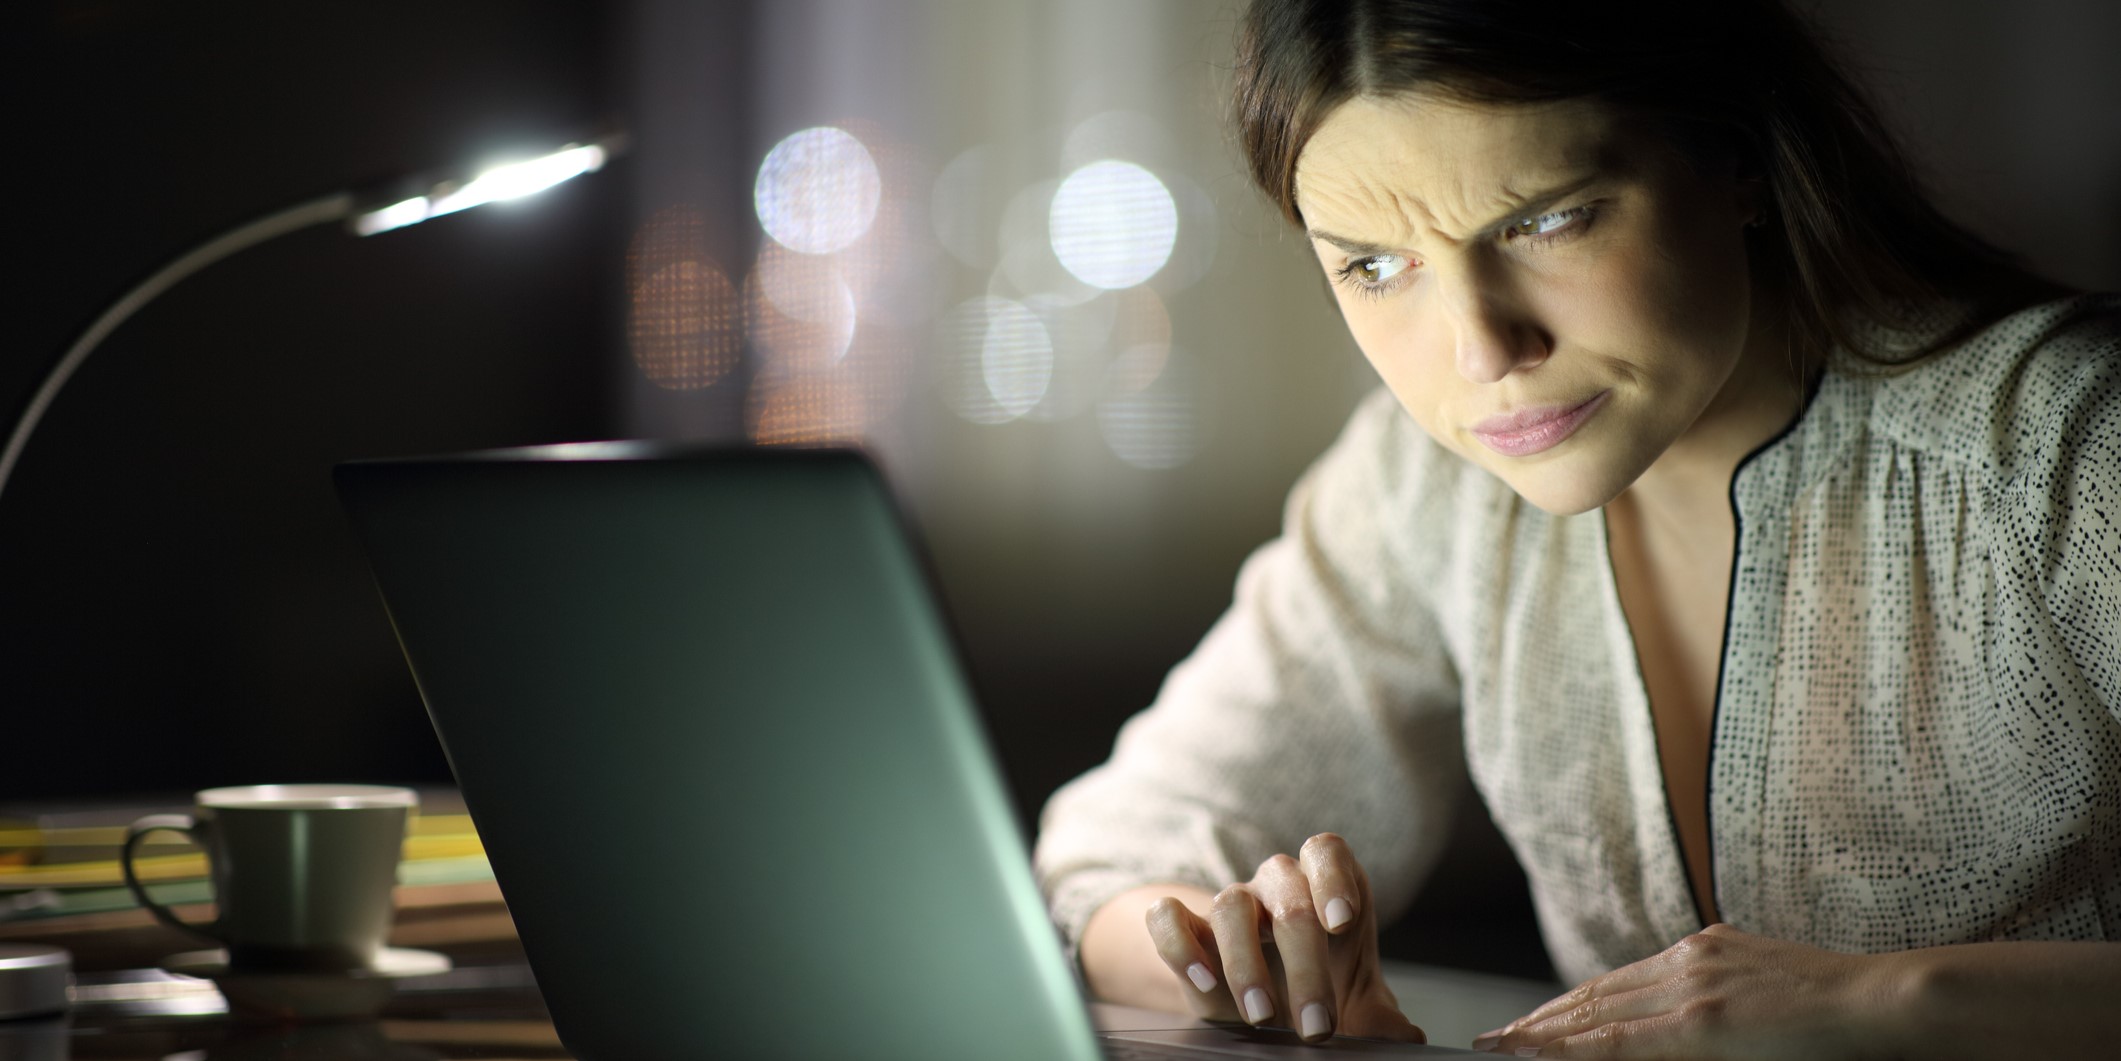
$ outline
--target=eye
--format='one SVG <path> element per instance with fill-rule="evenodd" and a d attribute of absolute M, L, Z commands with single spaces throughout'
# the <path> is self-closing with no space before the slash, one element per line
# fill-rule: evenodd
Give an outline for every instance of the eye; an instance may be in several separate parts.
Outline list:
<path fill-rule="evenodd" d="M 1359 288 L 1372 289 L 1384 286 L 1407 269 L 1410 263 L 1404 257 L 1386 254 L 1352 259 L 1337 272 L 1340 279 Z"/>
<path fill-rule="evenodd" d="M 1512 223 L 1504 230 L 1505 238 L 1544 241 L 1553 239 L 1565 232 L 1571 233 L 1589 221 L 1590 209 L 1587 205 L 1564 210 L 1524 217 Z"/>

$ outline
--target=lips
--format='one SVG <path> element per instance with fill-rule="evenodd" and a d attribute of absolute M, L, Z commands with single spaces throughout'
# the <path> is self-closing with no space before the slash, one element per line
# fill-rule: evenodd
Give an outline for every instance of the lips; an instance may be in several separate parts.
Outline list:
<path fill-rule="evenodd" d="M 1601 408 L 1611 391 L 1602 391 L 1585 401 L 1572 405 L 1547 406 L 1521 410 L 1488 418 L 1472 426 L 1471 433 L 1492 450 L 1505 456 L 1522 457 L 1540 453 L 1561 443 Z"/>

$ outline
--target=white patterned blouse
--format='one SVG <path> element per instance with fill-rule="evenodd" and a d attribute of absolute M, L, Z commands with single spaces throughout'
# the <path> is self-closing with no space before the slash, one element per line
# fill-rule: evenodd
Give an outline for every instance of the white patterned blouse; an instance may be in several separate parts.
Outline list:
<path fill-rule="evenodd" d="M 1794 426 L 1743 463 L 1732 488 L 1739 533 L 1712 744 L 1709 801 L 1716 906 L 1745 931 L 1855 953 L 2010 939 L 2121 940 L 2121 296 L 2082 296 L 2017 312 L 1915 370 L 1886 378 L 1829 368 Z M 1572 982 L 1650 955 L 1701 927 L 1675 837 L 1645 690 L 1616 591 L 1601 512 L 1553 517 L 1434 443 L 1380 390 L 1290 495 L 1284 532 L 1245 563 L 1231 608 L 1120 735 L 1110 760 L 1059 790 L 1044 809 L 1035 862 L 1055 920 L 1072 948 L 1095 908 L 1123 889 L 1168 880 L 1218 888 L 1321 830 L 1343 833 L 1370 874 L 1381 920 L 1393 918 L 1439 861 L 1450 796 L 1466 769 L 1525 870 L 1555 967 Z"/>

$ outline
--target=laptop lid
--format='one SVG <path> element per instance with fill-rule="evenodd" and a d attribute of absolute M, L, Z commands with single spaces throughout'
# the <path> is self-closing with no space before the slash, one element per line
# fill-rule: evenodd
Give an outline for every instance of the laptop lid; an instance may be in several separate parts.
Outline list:
<path fill-rule="evenodd" d="M 685 451 L 621 442 L 341 465 L 335 477 L 436 730 L 481 836 L 562 1040 L 584 1059 L 817 1056 L 1091 1058 L 1099 1055 L 1074 982 L 1056 941 L 943 622 L 878 474 L 847 451 Z"/>

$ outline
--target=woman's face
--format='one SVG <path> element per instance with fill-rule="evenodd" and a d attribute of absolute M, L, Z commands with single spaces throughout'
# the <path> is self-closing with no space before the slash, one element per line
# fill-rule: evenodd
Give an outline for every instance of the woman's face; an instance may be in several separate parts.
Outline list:
<path fill-rule="evenodd" d="M 1498 476 L 1534 505 L 1558 514 L 1588 511 L 1615 498 L 1678 443 L 1702 434 L 1737 397 L 1752 330 L 1749 270 L 1742 231 L 1760 209 L 1755 182 L 1693 172 L 1674 152 L 1625 126 L 1607 107 L 1581 101 L 1507 107 L 1458 103 L 1420 94 L 1351 100 L 1331 113 L 1298 158 L 1297 200 L 1309 237 L 1359 347 L 1415 420 L 1441 444 Z"/>

